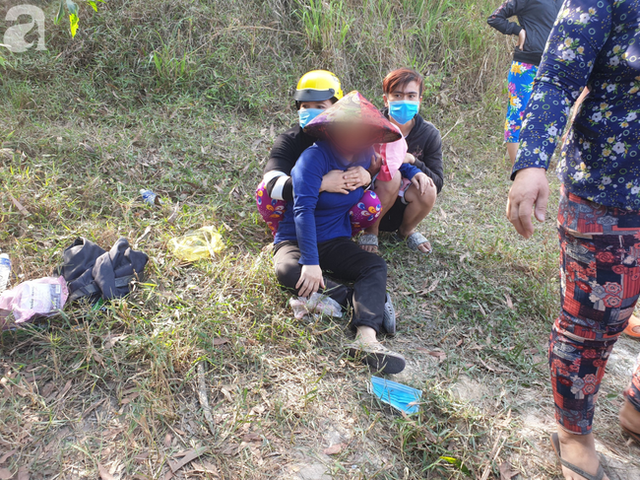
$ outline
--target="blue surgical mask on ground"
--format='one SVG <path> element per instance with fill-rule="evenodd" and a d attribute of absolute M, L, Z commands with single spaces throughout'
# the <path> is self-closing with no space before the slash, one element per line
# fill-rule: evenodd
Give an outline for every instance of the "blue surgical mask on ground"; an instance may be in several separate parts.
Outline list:
<path fill-rule="evenodd" d="M 371 382 L 368 386 L 369 392 L 378 397 L 384 403 L 407 414 L 417 413 L 419 410 L 419 405 L 422 395 L 422 391 L 409 387 L 405 385 L 378 377 L 372 375 Z"/>
<path fill-rule="evenodd" d="M 311 121 L 324 111 L 323 109 L 311 108 L 307 109 L 302 107 L 298 112 L 299 116 L 299 123 L 302 128 L 306 127 Z"/>
<path fill-rule="evenodd" d="M 400 124 L 403 125 L 407 123 L 413 119 L 419 110 L 420 102 L 416 101 L 400 100 L 402 101 L 395 101 L 389 102 L 389 115 L 396 121 Z"/>

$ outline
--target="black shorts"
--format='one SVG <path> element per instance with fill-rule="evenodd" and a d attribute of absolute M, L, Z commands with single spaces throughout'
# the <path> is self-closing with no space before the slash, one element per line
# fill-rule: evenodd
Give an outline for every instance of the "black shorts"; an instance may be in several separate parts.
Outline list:
<path fill-rule="evenodd" d="M 382 218 L 379 225 L 379 230 L 386 232 L 393 232 L 397 231 L 400 227 L 402 223 L 405 211 L 407 204 L 404 203 L 401 197 L 398 197 L 395 203 L 389 210 Z"/>

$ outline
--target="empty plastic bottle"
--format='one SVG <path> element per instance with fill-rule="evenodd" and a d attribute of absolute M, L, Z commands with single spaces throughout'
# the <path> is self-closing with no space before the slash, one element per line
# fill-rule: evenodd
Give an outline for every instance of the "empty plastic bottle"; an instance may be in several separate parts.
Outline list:
<path fill-rule="evenodd" d="M 8 254 L 4 253 L 0 255 L 0 294 L 5 290 L 8 284 L 10 276 L 11 270 L 11 262 Z"/>

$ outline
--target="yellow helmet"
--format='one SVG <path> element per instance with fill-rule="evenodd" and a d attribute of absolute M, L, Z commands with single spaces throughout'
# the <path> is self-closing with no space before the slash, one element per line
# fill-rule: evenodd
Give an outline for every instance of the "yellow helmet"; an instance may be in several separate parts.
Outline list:
<path fill-rule="evenodd" d="M 343 96 L 341 88 L 340 81 L 337 76 L 330 72 L 325 70 L 313 70 L 305 74 L 300 78 L 294 96 L 295 102 L 316 101 L 322 101 L 334 98 L 339 101 Z"/>

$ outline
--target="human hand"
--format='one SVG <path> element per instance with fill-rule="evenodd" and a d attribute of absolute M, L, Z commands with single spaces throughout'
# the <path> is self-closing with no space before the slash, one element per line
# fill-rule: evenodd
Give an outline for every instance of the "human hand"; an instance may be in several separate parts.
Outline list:
<path fill-rule="evenodd" d="M 381 168 L 382 164 L 382 157 L 380 154 L 376 153 L 372 156 L 370 167 L 368 169 L 372 179 L 376 174 L 378 174 Z"/>
<path fill-rule="evenodd" d="M 539 222 L 543 222 L 545 219 L 549 195 L 549 187 L 545 168 L 526 168 L 517 172 L 514 182 L 509 192 L 507 207 L 506 211 L 507 217 L 514 226 L 519 234 L 526 238 L 530 238 L 533 234 L 534 228 L 531 218 L 532 213 L 535 213 L 535 217 Z M 535 204 L 535 212 L 533 208 Z"/>
<path fill-rule="evenodd" d="M 524 28 L 522 28 L 519 33 L 518 38 L 518 42 L 516 46 L 521 50 L 524 50 L 524 46 L 526 39 L 526 32 Z"/>
<path fill-rule="evenodd" d="M 420 195 L 424 195 L 427 190 L 427 188 L 431 187 L 435 187 L 433 180 L 429 176 L 422 172 L 418 172 L 412 179 L 411 182 L 416 188 L 420 193 Z"/>
<path fill-rule="evenodd" d="M 323 176 L 323 179 L 321 185 L 320 192 L 326 191 L 327 192 L 348 194 L 351 190 L 347 187 L 347 183 L 344 178 L 345 172 L 341 170 L 332 170 Z"/>
<path fill-rule="evenodd" d="M 298 289 L 298 295 L 302 297 L 307 297 L 318 291 L 320 287 L 324 289 L 325 285 L 321 269 L 319 265 L 302 265 L 301 274 L 298 282 L 296 285 L 296 289 Z"/>
<path fill-rule="evenodd" d="M 354 166 L 356 167 L 351 167 L 344 173 L 343 178 L 347 186 L 347 189 L 351 190 L 371 184 L 372 174 L 361 166 Z"/>
<path fill-rule="evenodd" d="M 410 153 L 406 153 L 403 163 L 408 164 L 414 164 L 416 159 L 415 156 Z"/>

